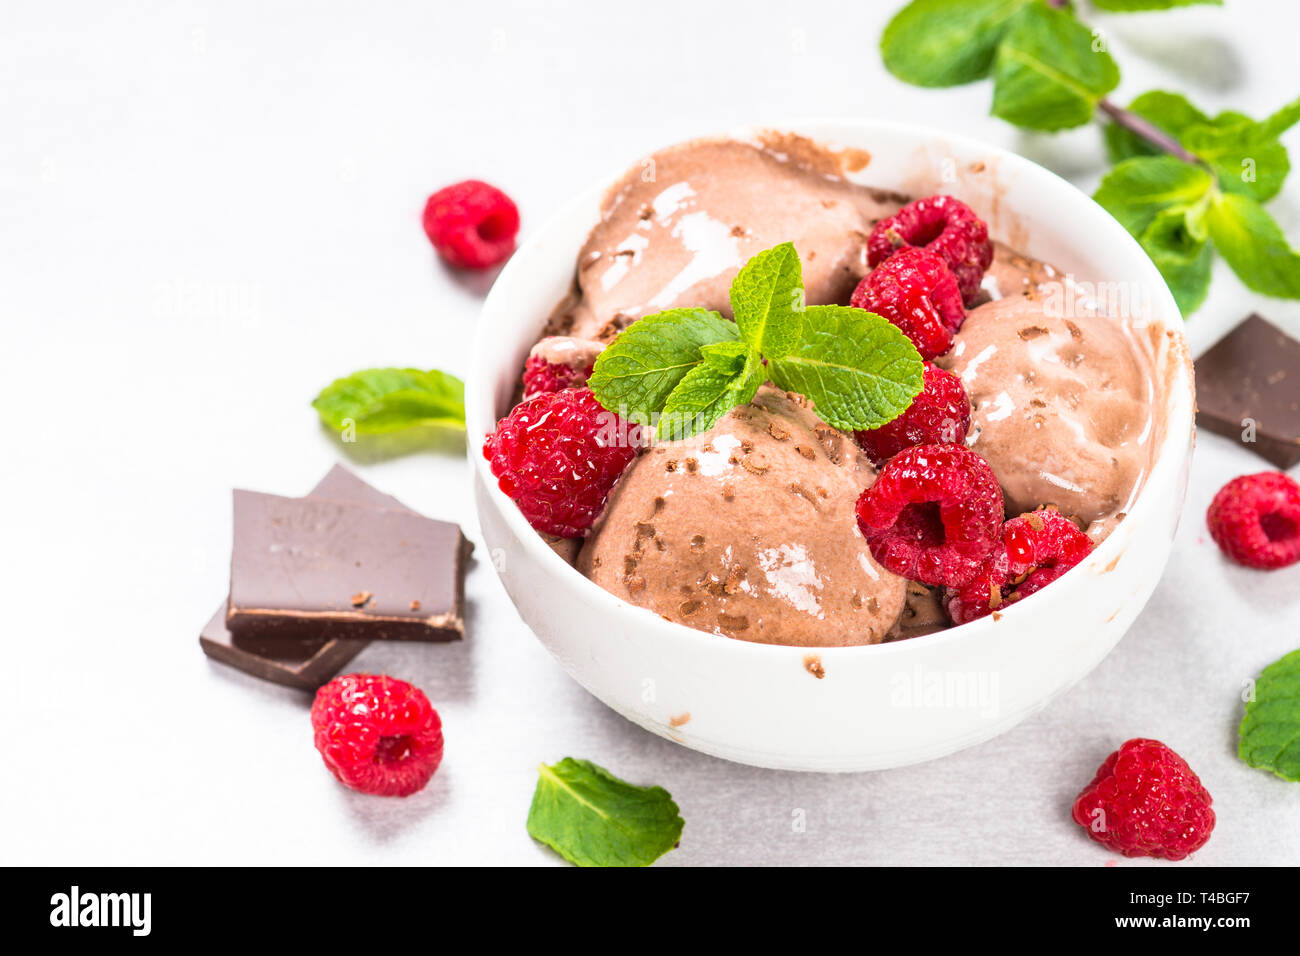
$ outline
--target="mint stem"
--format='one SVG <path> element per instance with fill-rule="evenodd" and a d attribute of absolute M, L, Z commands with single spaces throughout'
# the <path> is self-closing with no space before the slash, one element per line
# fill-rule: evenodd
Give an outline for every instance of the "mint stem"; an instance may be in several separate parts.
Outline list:
<path fill-rule="evenodd" d="M 1202 164 L 1199 158 L 1185 149 L 1178 141 L 1138 115 L 1117 105 L 1105 97 L 1097 103 L 1101 111 L 1105 113 L 1118 125 L 1159 149 L 1185 162 L 1196 165 Z"/>

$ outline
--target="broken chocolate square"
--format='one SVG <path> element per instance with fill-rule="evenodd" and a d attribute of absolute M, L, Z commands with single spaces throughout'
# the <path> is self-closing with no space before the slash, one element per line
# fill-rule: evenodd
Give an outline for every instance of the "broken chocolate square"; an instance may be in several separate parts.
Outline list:
<path fill-rule="evenodd" d="M 456 525 L 420 516 L 406 509 L 378 508 L 315 497 L 291 498 L 239 490 L 234 492 L 234 540 L 227 626 L 238 639 L 276 640 L 321 638 L 444 641 L 463 637 L 463 583 L 468 544 Z"/>
<path fill-rule="evenodd" d="M 1259 316 L 1252 314 L 1195 362 L 1198 426 L 1240 442 L 1243 446 L 1281 468 L 1290 468 L 1300 460 L 1300 342 Z"/>
<path fill-rule="evenodd" d="M 228 607 L 224 601 L 199 635 L 201 647 L 209 657 L 262 679 L 290 686 L 313 689 L 328 681 L 367 645 L 368 641 L 348 640 L 330 640 L 321 638 L 260 641 L 252 637 L 237 641 L 226 626 Z M 375 489 L 341 466 L 335 465 L 308 495 L 337 500 L 400 509 L 405 507 L 400 501 Z"/>
<path fill-rule="evenodd" d="M 369 640 L 330 638 L 315 634 L 308 636 L 251 632 L 234 635 L 226 625 L 228 605 L 224 602 L 200 634 L 200 645 L 209 657 L 260 678 L 282 684 L 307 689 L 314 689 L 330 679 L 368 645 Z M 405 512 L 415 515 L 398 500 L 375 489 L 344 468 L 336 465 L 309 493 L 310 497 Z M 459 561 L 463 569 L 465 553 L 461 553 Z M 411 610 L 418 610 L 418 605 L 413 601 Z"/>

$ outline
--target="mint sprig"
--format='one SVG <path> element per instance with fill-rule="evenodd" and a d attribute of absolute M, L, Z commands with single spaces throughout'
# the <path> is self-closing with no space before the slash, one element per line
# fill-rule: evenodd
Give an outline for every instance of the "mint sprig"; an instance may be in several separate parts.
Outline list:
<path fill-rule="evenodd" d="M 588 384 L 603 407 L 631 421 L 653 427 L 657 438 L 675 440 L 705 432 L 734 407 L 750 402 L 766 379 L 811 399 L 818 414 L 832 426 L 849 430 L 878 428 L 904 412 L 923 387 L 923 365 L 919 354 L 906 336 L 884 318 L 864 310 L 842 306 L 805 306 L 800 262 L 794 246 L 787 242 L 753 256 L 739 271 L 729 291 L 735 322 L 703 309 L 678 309 L 646 316 L 621 333 L 598 357 Z"/>
<path fill-rule="evenodd" d="M 678 844 L 685 824 L 677 805 L 661 786 L 639 787 L 621 780 L 593 762 L 566 757 L 555 765 L 540 765 L 538 781 L 526 823 L 529 834 L 578 866 L 647 866 Z"/>
<path fill-rule="evenodd" d="M 1214 251 L 1218 251 L 1249 288 L 1276 297 L 1300 298 L 1300 279 L 1295 278 L 1296 253 L 1261 204 L 1277 195 L 1291 167 L 1281 136 L 1300 120 L 1300 98 L 1260 121 L 1232 109 L 1211 117 L 1177 93 L 1157 89 L 1140 95 L 1125 109 L 1107 98 L 1120 80 L 1119 68 L 1106 48 L 1105 37 L 1077 18 L 1075 5 L 1062 0 L 913 0 L 896 13 L 881 35 L 881 54 L 886 67 L 903 81 L 926 87 L 959 85 L 988 77 L 993 79 L 992 113 L 1022 128 L 1050 132 L 1080 126 L 1104 114 L 1107 150 L 1114 167 L 1093 197 L 1126 226 L 1156 264 L 1184 314 L 1194 311 L 1207 297 Z M 1093 0 L 1094 7 L 1117 12 L 1162 10 L 1221 0 Z"/>
<path fill-rule="evenodd" d="M 1295 650 L 1265 668 L 1256 682 L 1254 697 L 1246 705 L 1245 714 L 1239 729 L 1239 757 L 1252 767 L 1270 771 L 1285 780 L 1300 782 L 1300 650 Z"/>

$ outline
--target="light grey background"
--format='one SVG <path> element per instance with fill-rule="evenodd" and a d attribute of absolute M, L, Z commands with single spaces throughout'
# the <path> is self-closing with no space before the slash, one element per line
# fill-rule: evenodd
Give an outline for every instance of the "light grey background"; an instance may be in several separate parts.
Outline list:
<path fill-rule="evenodd" d="M 1029 137 L 988 116 L 989 85 L 933 92 L 907 88 L 882 72 L 875 41 L 898 3 L 793 4 L 257 3 L 7 4 L 0 18 L 0 388 L 4 388 L 2 579 L 4 586 L 0 863 L 555 863 L 523 829 L 538 761 L 587 756 L 629 779 L 669 787 L 687 820 L 683 844 L 664 864 L 995 863 L 1116 863 L 1068 820 L 1070 800 L 1109 751 L 1128 736 L 1158 736 L 1186 756 L 1214 794 L 1220 825 L 1194 863 L 1300 863 L 1300 788 L 1244 766 L 1233 756 L 1242 682 L 1300 641 L 1300 567 L 1267 575 L 1225 565 L 1204 531 L 1203 510 L 1222 481 L 1267 466 L 1212 436 L 1201 436 L 1178 547 L 1154 599 L 1117 650 L 1084 682 L 1010 734 L 957 756 L 898 771 L 832 777 L 766 772 L 701 756 L 639 730 L 584 694 L 530 637 L 485 562 L 469 578 L 472 637 L 461 646 L 372 646 L 356 665 L 417 681 L 444 715 L 446 762 L 425 792 L 404 801 L 362 797 L 335 784 L 312 749 L 306 697 L 208 663 L 195 637 L 223 594 L 228 571 L 230 488 L 302 494 L 342 455 L 307 403 L 330 378 L 368 365 L 409 364 L 466 372 L 482 288 L 439 267 L 418 222 L 428 192 L 468 176 L 496 182 L 520 203 L 526 237 L 573 194 L 655 148 L 703 132 L 808 115 L 881 117 L 933 124 L 1016 149 L 1092 189 L 1104 162 L 1099 128 Z M 1230 0 L 1225 8 L 1123 17 L 1084 12 L 1105 34 L 1124 71 L 1121 101 L 1156 85 L 1183 90 L 1203 108 L 1266 112 L 1297 95 L 1293 3 Z M 424 513 L 457 520 L 476 538 L 466 465 L 454 451 L 355 465 L 361 475 Z M 1219 267 L 1210 300 L 1187 326 L 1197 352 L 1253 308 L 1300 333 L 1300 304 L 1259 300 Z M 1300 175 L 1269 208 L 1300 242 Z"/>

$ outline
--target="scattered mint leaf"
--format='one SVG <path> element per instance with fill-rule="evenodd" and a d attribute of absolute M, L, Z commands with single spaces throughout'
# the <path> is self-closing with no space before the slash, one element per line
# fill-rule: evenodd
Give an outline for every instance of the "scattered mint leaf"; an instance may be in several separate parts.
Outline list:
<path fill-rule="evenodd" d="M 667 791 L 658 786 L 638 787 L 623 781 L 592 762 L 566 757 L 554 766 L 540 765 L 537 785 L 527 819 L 528 834 L 578 866 L 647 866 L 676 846 L 685 827 L 678 808 Z"/>
<path fill-rule="evenodd" d="M 1209 233 L 1217 249 L 1247 287 L 1270 296 L 1293 299 L 1300 298 L 1300 254 L 1291 248 L 1277 223 L 1260 204 L 1245 196 L 1223 192 L 1213 198 L 1206 215 Z"/>
<path fill-rule="evenodd" d="M 742 338 L 768 358 L 775 358 L 788 353 L 796 344 L 801 333 L 803 304 L 801 264 L 793 243 L 786 242 L 754 255 L 740 270 L 730 286 L 730 301 Z"/>
<path fill-rule="evenodd" d="M 881 47 L 883 62 L 888 70 L 903 81 L 922 87 L 943 87 L 969 83 L 987 76 L 1008 21 L 1030 0 L 913 0 L 893 17 L 882 34 Z"/>
<path fill-rule="evenodd" d="M 617 414 L 648 415 L 663 408 L 669 395 L 690 371 L 703 361 L 702 346 L 739 339 L 738 326 L 715 312 L 699 309 L 675 309 L 644 317 L 622 332 L 597 358 L 587 385 L 604 408 Z"/>
<path fill-rule="evenodd" d="M 1287 781 L 1300 782 L 1300 649 L 1284 656 L 1264 669 L 1256 683 L 1254 699 L 1247 703 L 1239 730 L 1238 756 L 1251 767 L 1270 771 Z"/>
<path fill-rule="evenodd" d="M 1100 9 L 1115 12 L 1133 12 L 1167 10 L 1173 8 L 1197 5 L 1222 5 L 1223 0 L 1093 0 L 1094 5 Z"/>
<path fill-rule="evenodd" d="M 1050 132 L 1082 125 L 1090 121 L 1101 98 L 1119 83 L 1119 70 L 1114 60 L 1089 29 L 1068 11 L 1037 3 L 1022 7 L 1013 17 L 998 47 L 993 69 L 994 85 L 992 113 L 1016 125 Z"/>
<path fill-rule="evenodd" d="M 1171 156 L 1129 158 L 1115 166 L 1103 179 L 1093 198 L 1117 219 L 1134 237 L 1141 237 L 1158 214 L 1165 209 L 1190 207 L 1204 200 L 1214 185 L 1213 177 L 1204 169 L 1181 161 Z"/>
<path fill-rule="evenodd" d="M 1169 208 L 1159 213 L 1139 238 L 1140 243 L 1151 258 L 1169 287 L 1182 314 L 1187 315 L 1194 311 L 1205 299 L 1210 283 L 1212 254 L 1204 232 L 1204 214 L 1200 215 L 1200 236 L 1195 235 L 1198 228 L 1193 208 Z"/>
<path fill-rule="evenodd" d="M 410 368 L 376 368 L 363 370 L 336 380 L 324 388 L 312 402 L 323 423 L 338 432 L 353 427 L 357 434 L 377 434 L 430 425 L 463 428 L 465 423 L 464 383 L 454 376 L 436 369 L 427 371 Z"/>
<path fill-rule="evenodd" d="M 706 431 L 733 408 L 751 401 L 766 378 L 766 371 L 758 352 L 742 343 L 723 343 L 704 347 L 705 361 L 689 372 L 668 397 L 656 428 L 659 439 L 681 440 Z"/>
<path fill-rule="evenodd" d="M 793 353 L 768 363 L 769 374 L 778 387 L 804 395 L 813 401 L 817 415 L 834 427 L 847 430 L 876 428 L 889 422 L 906 410 L 923 387 L 923 365 L 920 355 L 906 336 L 886 319 L 864 310 L 841 306 L 811 306 L 805 312 L 804 337 Z"/>

